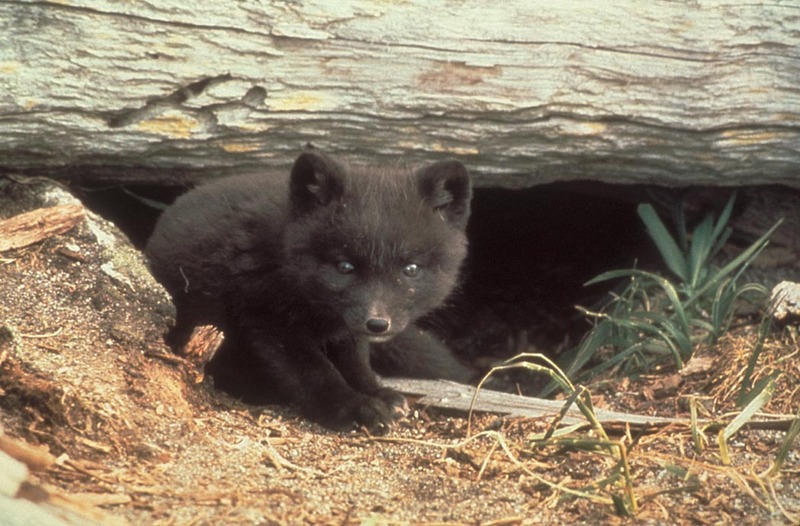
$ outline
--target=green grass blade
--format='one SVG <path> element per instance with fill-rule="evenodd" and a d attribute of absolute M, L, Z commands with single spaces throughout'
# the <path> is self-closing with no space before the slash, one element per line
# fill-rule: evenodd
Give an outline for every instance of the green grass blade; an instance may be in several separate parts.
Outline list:
<path fill-rule="evenodd" d="M 693 294 L 686 302 L 687 306 L 698 300 L 701 297 L 710 289 L 717 286 L 725 277 L 742 265 L 748 265 L 754 260 L 767 244 L 769 239 L 778 227 L 782 224 L 783 220 L 781 219 L 755 242 L 711 277 L 698 289 Z"/>
<path fill-rule="evenodd" d="M 645 344 L 645 342 L 639 342 L 615 354 L 601 363 L 582 373 L 579 377 L 582 380 L 592 377 L 602 372 L 612 368 L 628 359 L 632 356 L 641 351 Z"/>
<path fill-rule="evenodd" d="M 727 277 L 718 288 L 713 302 L 711 306 L 710 337 L 709 342 L 715 341 L 727 328 L 735 312 L 736 302 L 744 295 L 750 293 L 755 293 L 764 297 L 769 296 L 769 290 L 763 285 L 756 283 L 748 283 L 740 287 L 736 283 L 737 276 L 732 279 Z"/>
<path fill-rule="evenodd" d="M 775 383 L 773 379 L 769 379 L 763 386 L 756 396 L 752 399 L 736 418 L 732 421 L 724 428 L 722 436 L 727 441 L 734 435 L 768 402 L 772 395 L 775 388 Z"/>
<path fill-rule="evenodd" d="M 668 268 L 684 282 L 689 282 L 689 270 L 682 251 L 654 209 L 651 204 L 641 204 L 638 208 L 638 213 L 640 217 L 645 224 L 649 235 L 653 240 L 663 259 Z"/>
<path fill-rule="evenodd" d="M 563 369 L 566 375 L 571 378 L 579 370 L 594 357 L 598 350 L 606 344 L 609 338 L 613 325 L 607 320 L 603 320 L 598 323 L 586 337 L 580 345 L 574 356 L 567 358 L 569 365 Z"/>
<path fill-rule="evenodd" d="M 709 257 L 714 241 L 712 237 L 713 228 L 711 215 L 708 215 L 694 230 L 689 253 L 688 263 L 690 274 L 690 278 L 686 282 L 690 290 L 694 290 L 705 276 L 703 274 L 708 272 Z"/>
<path fill-rule="evenodd" d="M 725 227 L 720 236 L 716 238 L 714 245 L 710 253 L 709 260 L 713 259 L 720 251 L 730 237 L 733 231 L 730 227 Z"/>
<path fill-rule="evenodd" d="M 667 347 L 675 360 L 676 366 L 679 369 L 683 367 L 683 358 L 682 349 L 678 347 L 677 343 L 684 343 L 683 341 L 677 342 L 670 338 L 668 332 L 652 324 L 642 321 L 619 319 L 611 321 L 623 327 L 637 331 L 650 336 L 664 343 Z M 643 344 L 647 344 L 646 340 Z"/>
<path fill-rule="evenodd" d="M 680 298 L 676 289 L 668 280 L 657 274 L 641 270 L 634 269 L 630 270 L 617 270 L 604 273 L 592 279 L 586 285 L 594 284 L 599 282 L 622 277 L 641 278 L 648 280 L 663 290 L 667 297 L 680 324 L 680 329 L 685 335 L 689 335 L 691 331 L 687 313 L 683 303 Z M 613 321 L 618 324 L 622 324 L 622 320 L 613 317 Z"/>
<path fill-rule="evenodd" d="M 746 368 L 744 372 L 737 400 L 737 404 L 741 406 L 751 399 L 752 395 L 757 389 L 751 388 L 752 378 L 753 374 L 767 337 L 771 329 L 773 317 L 771 312 L 767 312 L 760 325 L 756 342 L 753 350 L 750 355 Z"/>
<path fill-rule="evenodd" d="M 726 228 L 731 216 L 736 197 L 736 192 L 733 192 L 722 211 L 719 217 L 712 234 L 712 238 L 716 239 L 720 237 L 724 229 Z"/>
<path fill-rule="evenodd" d="M 633 276 L 643 277 L 650 280 L 664 291 L 670 303 L 684 333 L 690 334 L 690 327 L 686 311 L 676 289 L 670 281 L 657 274 L 640 270 L 632 270 Z"/>
<path fill-rule="evenodd" d="M 779 473 L 791 449 L 792 444 L 800 434 L 800 409 L 798 409 L 797 415 L 786 434 L 779 451 L 774 462 L 770 468 L 765 474 L 765 476 L 774 476 Z"/>
<path fill-rule="evenodd" d="M 711 305 L 711 318 L 709 334 L 709 342 L 716 341 L 721 334 L 724 326 L 733 314 L 734 304 L 736 297 L 736 283 L 727 277 L 718 287 L 713 301 Z"/>
<path fill-rule="evenodd" d="M 615 270 L 604 272 L 596 276 L 588 281 L 584 283 L 584 286 L 588 286 L 607 281 L 624 277 L 630 278 L 635 274 L 636 270 L 632 269 L 618 269 L 620 270 Z"/>

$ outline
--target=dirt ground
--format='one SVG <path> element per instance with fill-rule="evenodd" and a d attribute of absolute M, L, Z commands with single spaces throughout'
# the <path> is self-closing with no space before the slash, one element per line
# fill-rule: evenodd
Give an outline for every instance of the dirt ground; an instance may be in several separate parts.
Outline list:
<path fill-rule="evenodd" d="M 715 433 L 707 433 L 704 450 L 695 451 L 689 426 L 662 427 L 647 433 L 629 432 L 619 425 L 609 429 L 612 438 L 624 443 L 638 509 L 632 519 L 616 514 L 614 501 L 625 494 L 620 483 L 603 484 L 616 474 L 617 461 L 601 448 L 534 448 L 530 438 L 546 429 L 551 419 L 525 419 L 486 414 L 473 417 L 469 436 L 467 415 L 418 406 L 382 438 L 359 433 L 334 433 L 300 418 L 287 408 L 246 406 L 215 391 L 203 377 L 201 358 L 173 355 L 160 340 L 173 314 L 166 295 L 150 278 L 138 254 L 105 222 L 89 213 L 75 228 L 31 245 L 0 252 L 0 425 L 6 439 L 45 458 L 16 495 L 52 509 L 69 509 L 59 514 L 74 523 L 178 525 L 225 524 L 335 524 L 339 525 L 444 524 L 514 525 L 519 524 L 788 524 L 800 518 L 800 444 L 794 444 L 779 475 L 766 477 L 785 436 L 785 430 L 742 430 L 728 442 L 730 463 L 723 462 Z M 715 346 L 699 349 L 687 375 L 668 370 L 635 380 L 606 379 L 589 386 L 596 406 L 635 413 L 688 417 L 688 397 L 697 396 L 704 417 L 717 418 L 734 411 L 738 384 L 755 340 L 755 327 L 743 324 Z M 795 326 L 774 330 L 759 362 L 758 376 L 778 373 L 776 391 L 767 408 L 770 413 L 792 415 L 800 408 L 800 337 Z M 0 188 L 0 220 L 59 201 L 39 202 L 26 198 L 29 189 L 12 184 Z M 12 517 L 15 508 L 0 506 L 0 524 L 26 524 L 25 517 Z M 575 438 L 592 438 L 584 431 Z"/>

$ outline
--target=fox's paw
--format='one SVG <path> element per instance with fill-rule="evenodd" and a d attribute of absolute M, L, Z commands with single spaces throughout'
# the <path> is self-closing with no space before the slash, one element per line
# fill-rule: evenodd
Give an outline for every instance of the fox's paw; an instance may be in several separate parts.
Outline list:
<path fill-rule="evenodd" d="M 406 398 L 404 396 L 390 388 L 382 388 L 373 395 L 382 400 L 391 410 L 396 416 L 396 418 L 400 418 L 408 414 L 409 408 Z"/>
<path fill-rule="evenodd" d="M 407 410 L 407 405 L 404 398 L 397 393 L 388 389 L 382 389 L 373 395 L 360 394 L 347 402 L 337 412 L 336 419 L 343 429 L 349 426 L 364 427 L 369 432 L 375 434 L 382 434 L 387 432 L 392 423 L 404 415 Z"/>

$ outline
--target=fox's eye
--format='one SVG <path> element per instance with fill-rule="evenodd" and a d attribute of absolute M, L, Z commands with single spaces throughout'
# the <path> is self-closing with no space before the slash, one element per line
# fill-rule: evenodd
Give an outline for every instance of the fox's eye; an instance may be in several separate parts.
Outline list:
<path fill-rule="evenodd" d="M 344 274 L 348 274 L 352 273 L 355 269 L 354 265 L 347 261 L 341 261 L 337 263 L 337 269 L 340 273 Z"/>
<path fill-rule="evenodd" d="M 415 277 L 419 274 L 420 268 L 417 264 L 407 264 L 403 269 L 403 273 L 408 277 Z"/>

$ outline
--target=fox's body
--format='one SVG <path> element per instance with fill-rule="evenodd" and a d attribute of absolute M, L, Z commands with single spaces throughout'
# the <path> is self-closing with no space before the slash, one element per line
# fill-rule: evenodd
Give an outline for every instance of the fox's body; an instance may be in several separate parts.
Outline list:
<path fill-rule="evenodd" d="M 226 354 L 252 366 L 266 391 L 298 406 L 306 415 L 336 427 L 357 423 L 373 428 L 388 424 L 405 403 L 399 394 L 379 386 L 372 369 L 384 374 L 469 380 L 470 372 L 436 339 L 413 323 L 441 305 L 456 285 L 467 247 L 464 231 L 469 214 L 470 180 L 462 164 L 449 160 L 413 172 L 404 167 L 345 167 L 317 153 L 304 153 L 296 161 L 290 177 L 277 173 L 221 179 L 188 192 L 163 214 L 147 247 L 153 272 L 173 296 L 179 314 L 171 343 L 182 344 L 195 325 L 207 323 L 222 327 L 226 336 Z M 221 382 L 236 391 L 237 377 L 219 378 Z"/>

